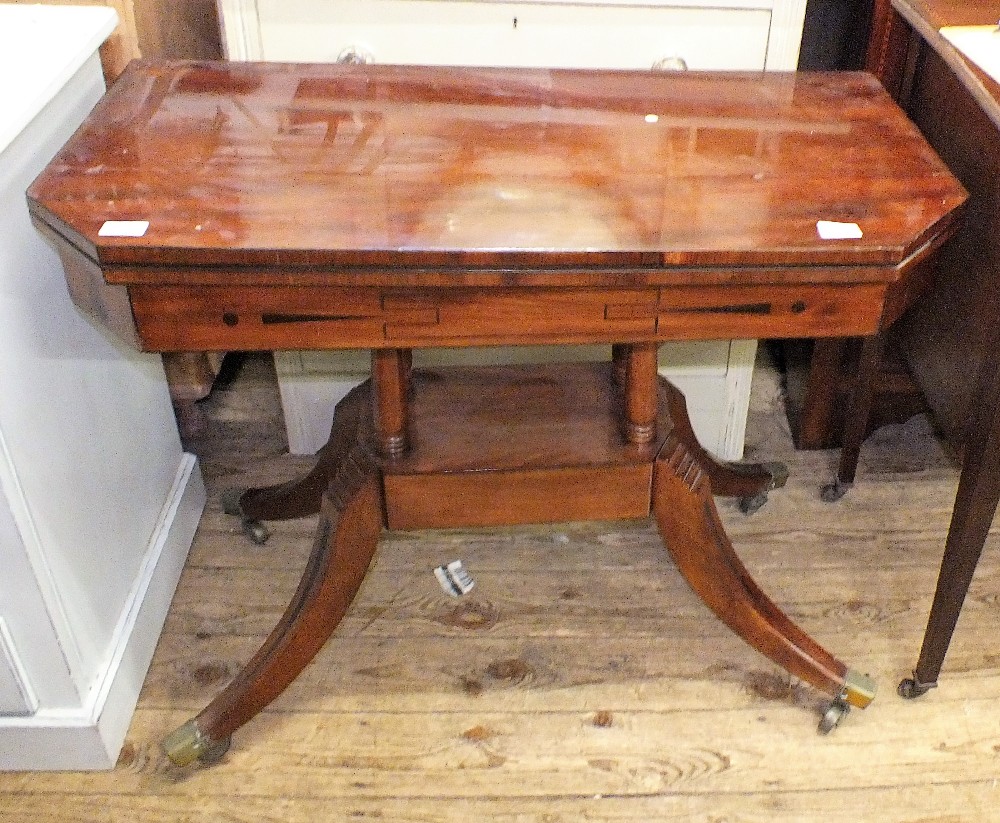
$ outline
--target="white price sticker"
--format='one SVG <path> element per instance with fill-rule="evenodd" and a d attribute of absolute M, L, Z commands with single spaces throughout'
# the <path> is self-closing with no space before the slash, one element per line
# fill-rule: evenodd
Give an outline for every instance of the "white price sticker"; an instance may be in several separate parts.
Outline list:
<path fill-rule="evenodd" d="M 826 240 L 849 239 L 862 239 L 863 233 L 859 225 L 854 223 L 821 220 L 817 222 L 816 227 L 820 238 Z"/>
<path fill-rule="evenodd" d="M 110 220 L 105 221 L 98 232 L 99 236 L 110 237 L 140 237 L 145 234 L 149 226 L 149 221 L 127 220 Z"/>

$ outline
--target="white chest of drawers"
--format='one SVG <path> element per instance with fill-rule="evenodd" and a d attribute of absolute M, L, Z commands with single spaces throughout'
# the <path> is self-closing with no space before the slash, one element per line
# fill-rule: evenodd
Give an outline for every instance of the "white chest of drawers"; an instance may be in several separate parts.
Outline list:
<path fill-rule="evenodd" d="M 60 259 L 31 224 L 24 191 L 78 127 L 106 89 L 97 49 L 118 23 L 110 8 L 0 4 L 0 289 L 0 675 L 0 770 L 109 769 L 115 765 L 176 585 L 204 505 L 205 491 L 194 455 L 182 452 L 160 359 L 118 343 L 77 311 L 69 296 Z"/>
<path fill-rule="evenodd" d="M 602 68 L 656 68 L 702 70 L 794 70 L 797 62 L 806 0 L 726 0 L 725 5 L 704 0 L 577 0 L 573 2 L 500 2 L 493 0 L 220 0 L 223 39 L 229 59 L 322 62 L 350 59 L 386 63 Z M 702 444 L 724 459 L 741 457 L 756 341 L 716 341 L 662 346 L 661 371 L 687 395 L 694 427 Z M 349 352 L 282 352 L 275 355 L 291 452 L 312 453 L 327 440 L 334 405 L 367 371 L 367 356 Z M 568 350 L 552 348 L 453 353 L 464 361 L 605 358 L 608 354 L 599 347 Z M 443 361 L 447 352 L 416 353 L 415 363 Z"/>

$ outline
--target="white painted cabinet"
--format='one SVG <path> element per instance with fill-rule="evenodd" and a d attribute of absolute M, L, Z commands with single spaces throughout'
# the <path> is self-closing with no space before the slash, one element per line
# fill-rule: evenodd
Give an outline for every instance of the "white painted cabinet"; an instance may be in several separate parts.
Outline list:
<path fill-rule="evenodd" d="M 600 68 L 687 68 L 691 70 L 792 70 L 796 67 L 806 0 L 576 0 L 572 2 L 498 2 L 494 0 L 220 0 L 224 42 L 229 59 L 326 62 L 346 59 L 390 63 Z M 717 341 L 663 345 L 660 356 L 661 372 L 685 392 L 698 437 L 705 446 L 724 459 L 741 458 L 756 341 Z M 312 453 L 326 441 L 335 402 L 365 375 L 368 358 L 351 352 L 278 352 L 275 357 L 291 452 Z M 415 364 L 440 362 L 445 358 L 464 362 L 608 358 L 607 348 L 544 348 L 462 352 L 415 351 Z"/>
<path fill-rule="evenodd" d="M 467 0 L 349 0 L 321 5 L 313 0 L 259 0 L 264 54 L 294 55 L 305 61 L 330 61 L 352 53 L 377 62 L 447 65 L 650 68 L 658 60 L 682 57 L 692 69 L 760 69 L 766 60 L 770 14 L 764 9 L 727 9 L 655 5 L 474 2 Z"/>
<path fill-rule="evenodd" d="M 204 489 L 195 458 L 181 449 L 160 358 L 130 350 L 81 315 L 70 301 L 60 260 L 29 222 L 25 189 L 71 135 L 105 90 L 97 49 L 118 22 L 114 11 L 104 7 L 0 6 L 0 226 L 0 769 L 107 769 L 114 765 L 204 504 Z"/>

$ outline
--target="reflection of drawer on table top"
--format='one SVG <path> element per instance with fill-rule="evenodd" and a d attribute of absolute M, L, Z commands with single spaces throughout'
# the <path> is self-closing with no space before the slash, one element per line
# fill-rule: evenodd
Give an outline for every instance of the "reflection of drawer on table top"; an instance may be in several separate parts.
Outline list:
<path fill-rule="evenodd" d="M 762 336 L 807 337 L 824 336 L 853 322 L 855 335 L 870 333 L 878 326 L 885 286 L 874 282 L 864 293 L 858 287 L 790 285 L 611 289 L 589 288 L 536 288 L 407 290 L 351 287 L 211 287 L 131 286 L 132 309 L 143 344 L 155 350 L 202 348 L 206 350 L 369 347 L 480 346 L 509 342 L 509 330 L 516 321 L 526 345 L 637 340 L 716 339 L 755 330 Z"/>
<path fill-rule="evenodd" d="M 379 63 L 414 63 L 446 65 L 649 68 L 664 59 L 668 68 L 679 68 L 678 57 L 690 69 L 759 69 L 765 64 L 772 13 L 769 8 L 723 8 L 661 4 L 533 3 L 476 2 L 457 0 L 259 0 L 261 47 L 266 58 L 328 62 L 344 58 Z"/>

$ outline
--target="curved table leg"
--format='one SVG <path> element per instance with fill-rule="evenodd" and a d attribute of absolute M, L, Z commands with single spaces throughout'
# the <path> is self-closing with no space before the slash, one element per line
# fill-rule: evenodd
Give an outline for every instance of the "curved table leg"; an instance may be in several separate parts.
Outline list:
<path fill-rule="evenodd" d="M 836 698 L 820 727 L 823 732 L 832 728 L 849 705 L 864 707 L 874 698 L 874 684 L 868 677 L 851 671 L 794 624 L 759 588 L 736 554 L 725 532 L 714 503 L 708 474 L 700 462 L 698 454 L 672 432 L 667 438 L 654 466 L 652 494 L 652 510 L 662 537 L 682 574 L 692 588 L 720 619 L 751 646 L 794 675 Z"/>
<path fill-rule="evenodd" d="M 339 469 L 353 445 L 358 441 L 360 429 L 370 412 L 371 384 L 370 379 L 351 390 L 336 406 L 329 441 L 319 450 L 314 468 L 302 477 L 274 486 L 246 489 L 233 489 L 223 494 L 223 507 L 225 513 L 242 518 L 244 529 L 255 543 L 264 543 L 270 535 L 260 521 L 291 519 L 313 515 L 319 511 L 322 495 Z"/>
<path fill-rule="evenodd" d="M 665 392 L 666 406 L 678 439 L 683 440 L 701 468 L 707 475 L 714 494 L 721 496 L 741 498 L 740 507 L 745 514 L 751 514 L 766 502 L 769 491 L 785 486 L 788 476 L 788 469 L 783 463 L 775 462 L 755 464 L 725 463 L 718 460 L 704 449 L 698 442 L 692 427 L 683 393 L 668 381 L 660 378 L 661 390 Z"/>
<path fill-rule="evenodd" d="M 373 557 L 384 522 L 381 476 L 374 460 L 365 444 L 357 442 L 343 461 L 323 497 L 319 524 L 313 549 L 298 589 L 277 626 L 246 666 L 202 712 L 165 738 L 164 747 L 172 762 L 182 766 L 200 758 L 206 761 L 220 757 L 226 750 L 230 736 L 282 692 L 315 656 L 344 616 L 357 591 Z"/>

